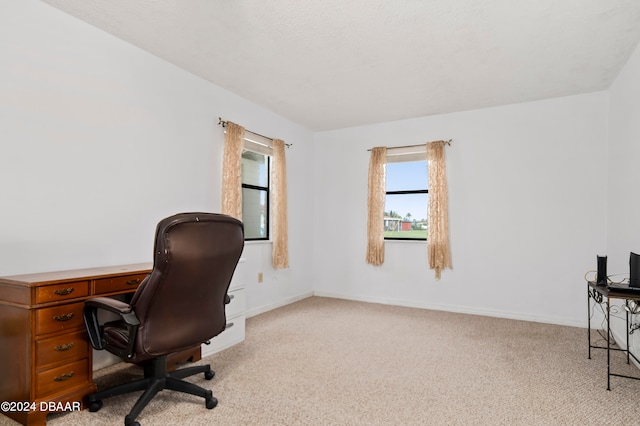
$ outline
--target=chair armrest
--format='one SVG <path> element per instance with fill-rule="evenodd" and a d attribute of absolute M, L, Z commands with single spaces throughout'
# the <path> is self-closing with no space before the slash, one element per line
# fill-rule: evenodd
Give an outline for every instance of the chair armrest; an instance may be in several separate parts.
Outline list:
<path fill-rule="evenodd" d="M 107 310 L 114 313 L 119 314 L 123 314 L 130 313 L 132 309 L 130 305 L 126 303 L 116 299 L 104 297 L 95 297 L 85 301 L 85 307 L 95 307 L 101 309 Z"/>
<path fill-rule="evenodd" d="M 83 312 L 83 317 L 92 347 L 98 350 L 105 349 L 105 343 L 102 338 L 101 328 L 97 317 L 97 313 L 99 309 L 111 312 L 117 314 L 125 323 L 129 332 L 129 341 L 126 350 L 121 353 L 117 353 L 117 355 L 131 358 L 132 354 L 138 327 L 140 322 L 129 304 L 123 302 L 115 299 L 103 297 L 96 297 L 85 301 Z"/>

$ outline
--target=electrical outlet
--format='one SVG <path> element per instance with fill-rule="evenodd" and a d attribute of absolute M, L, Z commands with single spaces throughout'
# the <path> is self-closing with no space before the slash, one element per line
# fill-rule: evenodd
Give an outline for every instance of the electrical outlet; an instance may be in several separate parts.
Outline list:
<path fill-rule="evenodd" d="M 258 274 L 258 283 L 262 283 L 263 281 L 263 274 L 264 273 L 260 272 Z"/>

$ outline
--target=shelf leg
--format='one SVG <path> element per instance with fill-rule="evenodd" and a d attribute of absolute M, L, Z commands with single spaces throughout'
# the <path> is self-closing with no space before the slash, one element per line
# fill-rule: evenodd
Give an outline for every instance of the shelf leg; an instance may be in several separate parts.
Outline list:
<path fill-rule="evenodd" d="M 627 364 L 630 364 L 630 359 L 629 350 L 630 352 L 629 343 L 629 329 L 630 331 L 629 324 L 629 312 L 625 310 L 626 316 L 626 348 Z"/>
<path fill-rule="evenodd" d="M 588 284 L 587 286 L 587 306 L 588 322 L 588 326 L 587 330 L 588 334 L 588 359 L 591 359 L 591 344 L 590 329 L 590 325 L 591 321 L 590 320 L 591 314 L 590 301 L 591 295 Z"/>
<path fill-rule="evenodd" d="M 607 326 L 607 390 L 609 391 L 611 390 L 610 385 L 610 334 L 611 336 L 610 327 L 610 300 L 607 296 L 606 318 Z"/>

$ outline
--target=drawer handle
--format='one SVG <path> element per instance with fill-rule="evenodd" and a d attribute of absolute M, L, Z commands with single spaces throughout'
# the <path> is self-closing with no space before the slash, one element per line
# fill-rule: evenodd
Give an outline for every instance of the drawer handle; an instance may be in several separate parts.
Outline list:
<path fill-rule="evenodd" d="M 58 289 L 54 291 L 54 294 L 61 296 L 65 296 L 70 294 L 76 289 L 73 287 L 69 287 L 71 288 Z"/>
<path fill-rule="evenodd" d="M 74 376 L 75 372 L 74 371 L 70 371 L 72 372 L 66 373 L 60 376 L 54 377 L 54 381 L 59 382 L 65 381 L 70 379 Z"/>
<path fill-rule="evenodd" d="M 225 329 L 225 330 L 230 328 L 233 327 L 234 323 L 232 322 L 230 322 L 226 324 Z"/>
<path fill-rule="evenodd" d="M 140 283 L 142 281 L 139 279 L 134 279 L 126 281 L 126 284 L 129 285 L 135 285 Z"/>
<path fill-rule="evenodd" d="M 54 316 L 53 319 L 57 321 L 62 322 L 71 320 L 74 316 L 74 314 L 72 313 L 62 315 Z"/>
<path fill-rule="evenodd" d="M 54 350 L 60 352 L 68 351 L 68 350 L 72 349 L 75 345 L 74 341 L 70 343 L 61 345 L 55 347 Z"/>
<path fill-rule="evenodd" d="M 234 299 L 235 297 L 235 295 L 229 295 L 229 299 L 230 301 Z"/>

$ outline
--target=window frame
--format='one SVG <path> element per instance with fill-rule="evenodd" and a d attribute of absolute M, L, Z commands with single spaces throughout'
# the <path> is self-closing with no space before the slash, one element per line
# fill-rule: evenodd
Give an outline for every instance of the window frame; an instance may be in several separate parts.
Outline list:
<path fill-rule="evenodd" d="M 396 163 L 411 162 L 424 161 L 428 171 L 428 162 L 426 158 L 426 147 L 418 147 L 423 149 L 417 152 L 414 148 L 410 151 L 403 147 L 405 149 L 398 149 L 397 147 L 394 153 L 390 148 L 387 154 L 387 163 L 391 162 Z M 386 191 L 385 187 L 385 211 L 386 209 L 386 196 L 389 195 L 429 194 L 428 186 L 426 189 L 408 190 L 404 190 Z M 428 238 L 388 237 L 384 236 L 384 241 L 407 241 L 426 242 Z M 428 211 L 428 202 L 424 209 Z M 410 149 L 414 147 L 406 147 Z M 384 225 L 384 217 L 383 219 L 383 227 Z"/>
<path fill-rule="evenodd" d="M 267 160 L 267 187 L 251 184 L 241 183 L 242 190 L 250 190 L 262 192 L 266 193 L 266 199 L 265 206 L 266 204 L 265 219 L 265 237 L 254 238 L 245 236 L 245 241 L 270 241 L 270 208 L 271 210 L 270 201 L 270 187 L 271 179 L 270 175 L 271 169 L 271 156 L 264 154 Z M 243 217 L 245 217 L 244 204 L 243 206 L 243 212 L 242 210 Z M 246 151 L 255 152 L 248 150 L 243 150 Z"/>
<path fill-rule="evenodd" d="M 256 185 L 243 183 L 244 176 L 241 177 L 241 190 L 247 189 L 249 190 L 262 191 L 266 193 L 265 237 L 251 238 L 245 237 L 245 242 L 258 241 L 271 241 L 271 223 L 270 219 L 271 211 L 271 172 L 273 156 L 273 150 L 271 146 L 271 140 L 261 136 L 252 134 L 250 138 L 245 135 L 242 154 L 246 152 L 251 152 L 257 154 L 264 155 L 267 160 L 267 169 L 266 173 L 267 183 L 267 187 Z M 243 218 L 245 217 L 244 205 L 242 210 Z"/>

